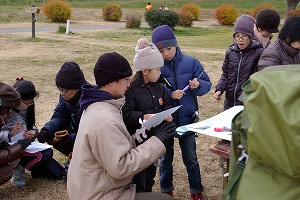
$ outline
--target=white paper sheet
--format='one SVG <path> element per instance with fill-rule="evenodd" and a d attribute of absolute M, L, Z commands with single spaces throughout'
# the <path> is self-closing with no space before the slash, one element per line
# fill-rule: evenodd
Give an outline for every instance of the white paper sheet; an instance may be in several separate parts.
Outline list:
<path fill-rule="evenodd" d="M 165 118 L 169 116 L 173 113 L 182 106 L 180 105 L 181 106 L 174 107 L 164 111 L 157 113 L 153 115 L 147 120 L 143 124 L 144 127 L 148 130 L 150 130 L 152 126 L 153 127 L 154 127 L 160 124 Z"/>
<path fill-rule="evenodd" d="M 178 135 L 182 135 L 187 131 L 191 131 L 223 139 L 231 141 L 231 131 L 227 131 L 219 132 L 214 131 L 215 128 L 221 128 L 226 127 L 231 128 L 231 123 L 234 116 L 242 110 L 243 110 L 244 106 L 235 106 L 231 108 L 212 117 L 202 121 L 184 126 L 178 127 L 176 130 Z"/>
<path fill-rule="evenodd" d="M 32 144 L 28 146 L 24 151 L 29 153 L 33 153 L 37 152 L 50 148 L 52 148 L 52 145 L 44 144 L 45 143 L 40 143 L 36 141 L 35 141 L 31 143 Z"/>

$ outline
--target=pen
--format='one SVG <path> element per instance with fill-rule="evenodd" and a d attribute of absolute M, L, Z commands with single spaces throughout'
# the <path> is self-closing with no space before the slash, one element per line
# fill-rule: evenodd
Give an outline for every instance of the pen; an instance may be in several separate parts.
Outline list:
<path fill-rule="evenodd" d="M 187 86 L 183 88 L 183 91 L 185 91 L 189 89 L 191 87 L 189 83 Z M 204 72 L 203 70 L 198 77 L 197 80 L 198 81 L 199 81 Z"/>

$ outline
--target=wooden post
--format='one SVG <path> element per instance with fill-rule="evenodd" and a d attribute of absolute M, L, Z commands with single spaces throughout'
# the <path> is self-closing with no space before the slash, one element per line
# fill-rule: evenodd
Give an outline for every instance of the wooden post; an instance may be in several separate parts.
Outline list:
<path fill-rule="evenodd" d="M 31 9 L 34 10 L 34 12 L 32 12 L 32 38 L 35 38 L 35 20 L 36 22 L 35 16 L 35 9 Z M 32 8 L 35 8 L 35 4 L 34 5 L 33 3 Z"/>

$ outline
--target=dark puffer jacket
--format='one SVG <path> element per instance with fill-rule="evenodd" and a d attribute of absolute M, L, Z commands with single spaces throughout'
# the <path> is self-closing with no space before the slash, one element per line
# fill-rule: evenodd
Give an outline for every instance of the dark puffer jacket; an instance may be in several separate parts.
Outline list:
<path fill-rule="evenodd" d="M 78 129 L 81 116 L 83 111 L 80 107 L 80 101 L 81 91 L 80 89 L 70 102 L 65 101 L 60 94 L 59 101 L 59 102 L 56 107 L 52 116 L 51 120 L 45 124 L 42 130 L 47 130 L 49 131 L 51 135 L 51 139 L 55 138 L 54 137 L 54 133 L 58 131 L 67 130 L 69 130 L 70 135 L 74 143 L 75 139 Z"/>
<path fill-rule="evenodd" d="M 219 81 L 216 87 L 216 92 L 221 90 L 221 93 L 225 92 L 224 109 L 230 108 L 236 105 L 243 105 L 243 103 L 238 100 L 242 92 L 241 85 L 246 81 L 247 81 L 251 74 L 257 71 L 257 64 L 263 49 L 262 45 L 253 39 L 247 48 L 241 51 L 236 43 L 231 45 L 227 51 L 225 57 L 222 68 L 223 72 Z"/>
<path fill-rule="evenodd" d="M 174 107 L 175 106 L 183 105 L 175 112 L 173 121 L 177 126 L 181 126 L 189 124 L 193 122 L 192 118 L 195 111 L 198 111 L 198 101 L 197 96 L 201 96 L 209 92 L 212 84 L 209 77 L 205 71 L 200 61 L 193 57 L 182 53 L 179 47 L 177 45 L 176 49 L 176 53 L 173 59 L 164 61 L 164 65 L 161 69 L 161 77 L 166 79 L 168 81 L 166 85 L 168 86 L 167 89 L 168 94 L 171 96 L 174 91 L 178 89 L 182 90 L 184 88 L 189 84 L 189 80 L 193 80 L 195 78 L 200 78 L 199 80 L 200 86 L 195 89 L 188 89 L 180 100 L 173 100 Z"/>
<path fill-rule="evenodd" d="M 124 121 L 125 124 L 129 133 L 132 135 L 136 132 L 136 130 L 141 128 L 141 124 L 139 124 L 139 118 L 143 119 L 143 115 L 147 114 L 151 114 L 158 113 L 173 107 L 173 104 L 171 98 L 168 94 L 163 86 L 158 83 L 148 83 L 135 88 L 130 88 L 126 91 L 125 96 L 125 103 L 122 109 Z"/>
<path fill-rule="evenodd" d="M 286 42 L 279 40 L 281 39 L 276 39 L 272 44 L 267 47 L 261 55 L 260 59 L 258 63 L 258 70 L 261 70 L 265 68 L 265 67 L 279 65 L 296 64 L 300 64 L 300 51 L 291 47 Z"/>

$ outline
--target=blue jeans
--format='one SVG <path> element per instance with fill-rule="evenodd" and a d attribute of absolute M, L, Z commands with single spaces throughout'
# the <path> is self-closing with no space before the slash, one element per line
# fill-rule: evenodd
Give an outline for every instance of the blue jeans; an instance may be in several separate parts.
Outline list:
<path fill-rule="evenodd" d="M 197 159 L 196 148 L 195 134 L 190 132 L 191 133 L 186 133 L 186 135 L 182 137 L 178 138 L 180 146 L 182 152 L 182 156 L 184 164 L 185 164 L 188 175 L 188 179 L 190 188 L 190 192 L 193 194 L 197 194 L 203 191 L 203 187 L 201 183 L 200 167 Z M 169 192 L 174 190 L 173 179 L 173 168 L 172 164 L 174 155 L 174 137 L 165 143 L 166 149 L 166 153 L 162 156 L 160 164 L 160 182 L 161 192 Z"/>

